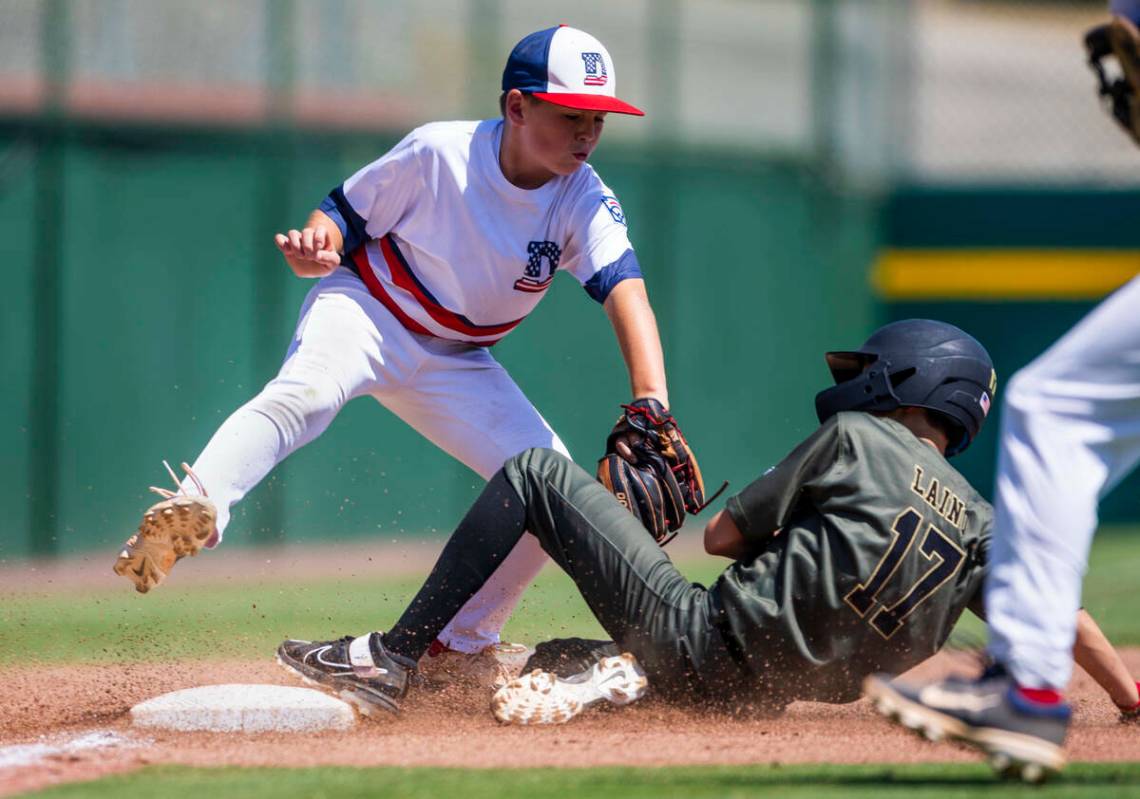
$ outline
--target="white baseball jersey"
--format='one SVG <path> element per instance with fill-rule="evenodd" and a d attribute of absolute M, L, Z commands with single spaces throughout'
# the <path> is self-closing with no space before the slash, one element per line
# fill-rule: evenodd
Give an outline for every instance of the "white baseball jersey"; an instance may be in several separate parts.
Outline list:
<path fill-rule="evenodd" d="M 218 509 L 218 535 L 224 533 L 232 508 L 284 458 L 321 434 L 349 399 L 370 395 L 431 441 L 487 479 L 509 456 L 535 446 L 568 454 L 563 443 L 485 346 L 499 340 L 537 305 L 558 268 L 571 272 L 599 302 L 618 281 L 641 276 L 618 201 L 587 164 L 530 192 L 511 185 L 502 174 L 498 160 L 502 121 L 434 123 L 414 131 L 391 151 L 337 187 L 320 206 L 340 226 L 346 241 L 345 265 L 319 281 L 307 296 L 284 365 L 262 392 L 228 418 L 193 465 Z M 445 644 L 474 653 L 497 641 L 502 624 L 546 559 L 536 539 L 528 535 L 440 636 Z"/>
<path fill-rule="evenodd" d="M 515 327 L 540 301 L 557 270 L 570 271 L 599 303 L 622 280 L 642 277 L 618 201 L 588 164 L 530 191 L 512 185 L 503 174 L 498 160 L 505 122 L 499 119 L 478 122 L 448 122 L 425 125 L 332 191 L 320 206 L 345 236 L 342 266 L 316 282 L 306 298 L 282 368 L 257 396 L 233 413 L 211 438 L 193 466 L 217 508 L 218 541 L 230 520 L 231 509 L 287 456 L 320 436 L 347 402 L 370 395 L 438 447 L 488 479 L 508 457 L 530 448 L 548 448 L 569 456 L 563 442 L 487 348 Z M 513 87 L 567 107 L 640 115 L 640 110 L 616 97 L 613 64 L 606 49 L 590 34 L 562 26 L 530 34 L 513 49 L 503 76 L 504 91 Z M 498 641 L 502 624 L 547 558 L 534 536 L 526 536 L 439 636 L 450 647 L 473 654 Z"/>
<path fill-rule="evenodd" d="M 498 162 L 504 121 L 499 120 L 430 123 L 413 131 L 387 154 L 357 172 L 329 195 L 321 206 L 344 233 L 346 259 L 372 293 L 408 330 L 442 338 L 484 345 L 494 344 L 516 326 L 541 300 L 557 269 L 569 271 L 597 301 L 603 301 L 617 281 L 642 276 L 628 238 L 624 214 L 615 196 L 587 163 L 568 176 L 556 176 L 538 189 L 526 190 L 509 183 Z"/>

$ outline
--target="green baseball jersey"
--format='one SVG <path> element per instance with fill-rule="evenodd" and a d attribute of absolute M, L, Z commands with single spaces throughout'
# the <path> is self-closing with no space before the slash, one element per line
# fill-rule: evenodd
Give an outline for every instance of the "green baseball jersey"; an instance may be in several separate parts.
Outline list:
<path fill-rule="evenodd" d="M 793 698 L 838 702 L 858 699 L 863 676 L 876 672 L 900 673 L 939 651 L 965 607 L 980 609 L 981 590 L 993 510 L 938 451 L 895 421 L 859 412 L 843 412 L 828 420 L 784 460 L 727 501 L 727 510 L 755 552 L 727 569 L 712 588 L 723 611 L 722 630 L 739 648 L 762 688 Z"/>

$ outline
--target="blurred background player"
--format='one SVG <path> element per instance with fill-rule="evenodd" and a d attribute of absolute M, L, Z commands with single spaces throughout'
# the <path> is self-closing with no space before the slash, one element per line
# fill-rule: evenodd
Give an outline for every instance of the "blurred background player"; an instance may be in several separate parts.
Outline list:
<path fill-rule="evenodd" d="M 963 452 L 977 435 L 989 409 L 995 378 L 989 355 L 977 341 L 954 326 L 929 320 L 905 320 L 882 327 L 857 351 L 828 353 L 827 360 L 837 384 L 816 396 L 820 427 L 785 458 L 730 500 L 705 528 L 705 549 L 735 561 L 709 589 L 689 582 L 637 519 L 592 477 L 552 450 L 533 450 L 514 457 L 495 475 L 447 544 L 426 582 L 391 631 L 323 642 L 287 641 L 277 651 L 282 664 L 365 708 L 397 709 L 415 664 L 453 614 L 492 573 L 497 562 L 528 530 L 572 580 L 615 645 L 598 648 L 582 673 L 564 678 L 537 671 L 510 682 L 496 693 L 492 706 L 499 720 L 521 723 L 562 723 L 601 699 L 623 704 L 641 696 L 648 685 L 666 696 L 780 708 L 795 699 L 847 703 L 860 697 L 862 677 L 876 671 L 903 672 L 938 652 L 965 607 L 978 608 L 989 546 L 991 508 L 943 457 Z M 1082 614 L 1080 656 L 1113 698 L 1135 684 L 1088 614 Z"/>
<path fill-rule="evenodd" d="M 1072 675 L 1074 637 L 1079 641 L 1080 625 L 1074 624 L 1101 498 L 1133 469 L 1140 458 L 1140 281 L 1138 277 L 1112 295 L 1038 358 L 1013 376 L 1004 397 L 996 488 L 992 564 L 985 588 L 985 613 L 989 626 L 989 654 L 995 663 L 977 680 L 953 679 L 925 686 L 872 681 L 867 690 L 884 714 L 931 737 L 956 737 L 989 753 L 996 769 L 1034 779 L 1064 766 L 1063 747 L 1072 712 L 1063 695 Z M 1087 40 L 1095 57 L 1098 37 L 1116 54 L 1124 75 L 1119 84 L 1122 99 L 1113 110 L 1117 119 L 1135 138 L 1140 99 L 1140 41 L 1134 25 L 1140 21 L 1140 0 L 1113 0 L 1114 23 L 1091 32 Z M 1140 699 L 1135 685 L 1112 697 L 1126 719 L 1140 716 Z"/>
<path fill-rule="evenodd" d="M 633 397 L 668 403 L 663 356 L 656 325 L 619 202 L 587 162 L 600 139 L 608 113 L 641 115 L 643 111 L 615 97 L 616 71 L 607 49 L 587 32 L 562 26 L 531 33 L 513 48 L 502 75 L 501 118 L 477 122 L 443 122 L 418 127 L 390 151 L 336 187 L 301 229 L 277 235 L 276 244 L 297 276 L 320 279 L 303 304 L 295 335 L 279 375 L 219 428 L 192 467 L 183 496 L 169 497 L 149 510 L 115 567 L 143 592 L 160 582 L 176 558 L 198 545 L 216 510 L 216 526 L 205 545 L 216 546 L 230 518 L 230 509 L 289 454 L 320 435 L 347 401 L 369 394 L 442 449 L 487 479 L 512 455 L 536 446 L 568 454 L 560 439 L 487 349 L 513 330 L 541 300 L 558 269 L 571 273 L 606 311 L 626 363 Z M 501 625 L 546 559 L 534 538 L 527 537 L 500 562 L 495 574 L 440 635 L 442 646 L 475 654 L 498 642 Z M 573 346 L 571 336 L 554 346 Z"/>

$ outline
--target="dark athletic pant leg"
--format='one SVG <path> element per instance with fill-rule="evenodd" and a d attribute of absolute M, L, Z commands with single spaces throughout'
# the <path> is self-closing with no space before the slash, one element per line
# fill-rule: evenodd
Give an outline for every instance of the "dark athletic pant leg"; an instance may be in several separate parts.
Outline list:
<path fill-rule="evenodd" d="M 383 637 L 385 648 L 417 661 L 469 599 L 477 593 L 515 546 L 523 534 L 526 518 L 525 509 L 519 495 L 500 470 L 493 476 L 448 541 L 426 581 L 398 621 Z"/>
<path fill-rule="evenodd" d="M 522 499 L 526 510 L 526 530 L 538 537 L 544 550 L 574 581 L 596 618 L 622 649 L 633 652 L 645 668 L 655 689 L 669 693 L 718 688 L 739 678 L 739 668 L 729 660 L 721 638 L 710 622 L 711 606 L 707 591 L 684 577 L 638 521 L 590 474 L 551 450 L 533 449 L 509 459 L 503 471 Z"/>
<path fill-rule="evenodd" d="M 632 651 L 643 664 L 655 689 L 668 693 L 725 689 L 740 676 L 739 670 L 726 654 L 720 635 L 710 624 L 711 607 L 706 589 L 687 581 L 638 521 L 594 478 L 566 458 L 550 450 L 532 449 L 514 457 L 494 476 L 448 542 L 429 577 L 400 619 L 382 638 L 389 651 L 418 660 L 454 615 L 482 586 L 526 530 L 537 536 L 545 552 L 573 579 L 600 624 L 624 650 Z"/>

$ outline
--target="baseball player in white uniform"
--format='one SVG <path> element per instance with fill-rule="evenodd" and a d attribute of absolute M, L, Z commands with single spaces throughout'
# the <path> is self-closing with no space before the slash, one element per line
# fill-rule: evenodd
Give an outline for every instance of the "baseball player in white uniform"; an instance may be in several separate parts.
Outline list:
<path fill-rule="evenodd" d="M 868 691 L 883 713 L 933 737 L 955 736 L 988 752 L 997 769 L 1033 780 L 1064 767 L 1063 745 L 1072 712 L 1063 695 L 1071 677 L 1081 588 L 1101 499 L 1140 462 L 1140 278 L 1135 278 L 1096 308 L 1041 356 L 1013 376 L 1004 395 L 995 497 L 995 522 L 989 572 L 985 586 L 985 608 L 989 631 L 988 652 L 994 664 L 979 680 L 951 680 L 925 686 L 869 681 Z M 1093 53 L 1095 37 L 1104 36 L 1104 53 L 1115 51 L 1125 76 L 1120 85 L 1134 110 L 1115 114 L 1125 128 L 1140 121 L 1140 61 L 1137 57 L 1140 0 L 1113 0 L 1114 23 L 1091 31 L 1087 40 Z M 1140 718 L 1140 686 L 1126 678 L 1114 699 L 1126 721 Z"/>
<path fill-rule="evenodd" d="M 569 272 L 607 312 L 628 368 L 633 396 L 669 403 L 658 331 L 620 203 L 586 160 L 598 143 L 608 113 L 642 115 L 642 111 L 616 97 L 616 71 L 609 53 L 597 39 L 582 30 L 561 26 L 529 34 L 511 52 L 502 79 L 501 119 L 430 123 L 411 132 L 393 149 L 337 186 L 299 229 L 275 236 L 285 260 L 298 277 L 318 279 L 302 305 L 296 331 L 278 376 L 218 428 L 177 492 L 151 508 L 115 567 L 143 592 L 159 582 L 178 558 L 221 541 L 233 507 L 285 457 L 321 434 L 348 400 L 369 395 L 486 480 L 512 455 L 536 446 L 567 454 L 564 444 L 489 351 L 539 304 L 557 271 Z M 449 648 L 472 654 L 498 642 L 501 625 L 547 558 L 532 536 L 525 536 L 482 591 L 465 606 L 439 638 Z"/>

